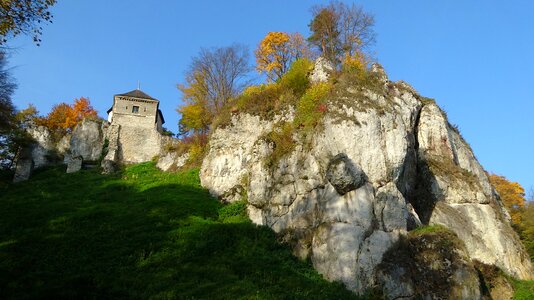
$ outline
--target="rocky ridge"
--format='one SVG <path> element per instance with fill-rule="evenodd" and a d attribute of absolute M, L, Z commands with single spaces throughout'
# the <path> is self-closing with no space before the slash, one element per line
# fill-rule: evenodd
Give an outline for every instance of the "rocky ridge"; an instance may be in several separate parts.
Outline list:
<path fill-rule="evenodd" d="M 461 269 L 472 286 L 459 296 L 465 299 L 479 298 L 478 287 L 479 281 L 469 260 L 476 260 L 500 268 L 507 274 L 520 279 L 531 279 L 533 275 L 531 263 L 518 238 L 511 228 L 508 215 L 482 167 L 476 159 L 471 149 L 454 127 L 449 124 L 443 111 L 432 101 L 421 96 L 406 83 L 389 81 L 380 65 L 373 65 L 372 72 L 380 84 L 377 90 L 354 84 L 339 84 L 327 101 L 327 110 L 319 127 L 305 140 L 299 139 L 294 133 L 295 149 L 274 163 L 268 161 L 277 146 L 265 136 L 278 129 L 281 122 L 294 120 L 292 111 L 281 112 L 272 119 L 241 113 L 234 114 L 230 126 L 215 129 L 209 141 L 209 150 L 203 162 L 200 173 L 202 185 L 226 202 L 247 198 L 247 211 L 253 223 L 269 226 L 291 245 L 295 254 L 302 258 L 310 258 L 314 266 L 325 278 L 342 282 L 351 290 L 361 295 L 371 288 L 381 287 L 388 298 L 395 298 L 391 290 L 381 285 L 386 275 L 393 286 L 403 287 L 412 294 L 405 297 L 415 297 L 415 289 L 400 277 L 392 278 L 389 273 L 378 270 L 386 252 L 411 230 L 423 224 L 435 224 L 444 226 L 454 233 L 465 246 L 458 253 L 460 262 L 468 259 Z M 317 78 L 328 78 L 316 70 Z"/>

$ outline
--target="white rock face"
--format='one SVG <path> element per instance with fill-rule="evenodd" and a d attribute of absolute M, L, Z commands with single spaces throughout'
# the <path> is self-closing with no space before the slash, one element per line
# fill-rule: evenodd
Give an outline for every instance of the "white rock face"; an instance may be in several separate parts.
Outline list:
<path fill-rule="evenodd" d="M 456 232 L 465 244 L 470 256 L 500 267 L 510 275 L 523 279 L 532 278 L 532 268 L 527 255 L 502 212 L 502 206 L 495 196 L 483 169 L 461 137 L 451 129 L 438 107 L 432 104 L 423 105 L 415 91 L 405 84 L 390 84 L 383 76 L 384 92 L 363 91 L 365 99 L 357 98 L 358 89 L 349 87 L 344 95 L 328 100 L 328 111 L 320 127 L 305 143 L 297 140 L 295 150 L 270 166 L 266 163 L 275 146 L 264 138 L 281 120 L 292 121 L 292 115 L 276 117 L 270 121 L 246 114 L 235 115 L 230 126 L 214 130 L 209 143 L 209 151 L 204 160 L 200 172 L 201 182 L 213 195 L 228 199 L 239 199 L 236 194 L 244 188 L 248 199 L 247 212 L 254 223 L 270 227 L 292 245 L 294 254 L 302 258 L 311 258 L 315 268 L 327 279 L 341 281 L 350 289 L 360 294 L 377 284 L 376 270 L 385 252 L 408 230 L 423 223 L 442 224 Z M 361 170 L 365 177 L 365 182 L 340 190 L 335 188 L 327 177 L 328 166 L 339 154 L 346 158 L 346 162 L 355 168 L 342 167 L 331 173 L 340 178 L 349 174 L 342 182 L 350 182 L 350 176 L 358 172 L 348 170 Z M 416 190 L 428 190 L 428 198 L 417 197 Z M 449 166 L 453 173 L 438 174 L 442 166 Z M 448 164 L 429 164 L 433 160 L 451 162 L 453 167 Z M 424 174 L 430 182 L 419 180 Z"/>
<path fill-rule="evenodd" d="M 165 171 L 176 170 L 182 167 L 187 161 L 189 157 L 189 153 L 185 153 L 181 155 L 178 155 L 174 152 L 169 152 L 159 158 L 157 163 L 156 166 L 157 167 L 163 171 Z"/>
<path fill-rule="evenodd" d="M 35 141 L 31 147 L 31 157 L 33 161 L 33 168 L 38 168 L 50 165 L 51 161 L 51 157 L 55 148 L 50 131 L 46 128 L 42 126 L 36 127 L 31 127 L 26 130 Z"/>
<path fill-rule="evenodd" d="M 46 128 L 42 126 L 34 126 L 27 129 L 28 134 L 35 140 L 27 149 L 21 149 L 18 158 L 17 157 L 15 172 L 13 182 L 19 182 L 28 180 L 33 170 L 33 169 L 48 166 L 55 163 L 55 148 L 50 131 Z"/>
<path fill-rule="evenodd" d="M 310 81 L 314 83 L 321 82 L 326 82 L 330 76 L 330 73 L 334 71 L 334 67 L 332 65 L 329 61 L 322 57 L 320 57 L 316 60 L 315 64 L 314 69 L 310 76 Z"/>
<path fill-rule="evenodd" d="M 94 120 L 84 119 L 73 130 L 70 140 L 70 148 L 71 156 L 74 157 L 81 156 L 84 161 L 95 161 L 99 159 L 102 153 L 102 149 L 104 141 L 102 129 L 102 123 Z"/>
<path fill-rule="evenodd" d="M 429 223 L 443 225 L 453 230 L 465 244 L 471 258 L 476 259 L 484 263 L 497 266 L 515 277 L 525 279 L 532 278 L 532 270 L 530 259 L 523 249 L 515 233 L 510 226 L 507 212 L 503 212 L 502 203 L 498 200 L 486 174 L 475 158 L 469 146 L 447 122 L 441 110 L 434 104 L 429 104 L 422 109 L 418 128 L 419 154 L 422 159 L 428 159 L 433 176 L 427 177 L 432 188 L 432 195 L 436 204 L 431 214 Z"/>

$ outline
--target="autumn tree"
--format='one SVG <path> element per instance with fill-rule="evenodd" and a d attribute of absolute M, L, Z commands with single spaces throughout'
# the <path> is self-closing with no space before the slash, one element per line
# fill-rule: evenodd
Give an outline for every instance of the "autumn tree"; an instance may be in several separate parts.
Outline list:
<path fill-rule="evenodd" d="M 265 73 L 268 79 L 273 82 L 279 80 L 287 71 L 293 62 L 300 58 L 311 58 L 311 51 L 301 34 L 297 33 L 288 34 L 283 32 L 269 32 L 260 43 L 255 51 L 256 61 L 256 69 L 261 73 Z"/>
<path fill-rule="evenodd" d="M 325 58 L 337 65 L 341 60 L 361 60 L 370 46 L 375 42 L 375 33 L 373 29 L 374 23 L 374 17 L 355 4 L 349 5 L 335 1 L 326 6 L 317 6 L 312 9 L 313 18 L 309 26 L 312 33 L 308 40 L 319 48 Z"/>
<path fill-rule="evenodd" d="M 522 186 L 518 183 L 507 180 L 504 176 L 500 176 L 492 173 L 489 177 L 491 183 L 499 194 L 503 203 L 509 212 L 512 218 L 512 223 L 517 226 L 521 223 L 521 210 L 525 204 L 525 191 Z"/>
<path fill-rule="evenodd" d="M 177 110 L 182 116 L 180 123 L 181 132 L 193 131 L 206 133 L 214 115 L 220 112 L 223 106 L 232 98 L 239 94 L 248 83 L 246 76 L 251 70 L 249 63 L 249 56 L 247 48 L 240 45 L 235 44 L 231 46 L 211 49 L 201 49 L 199 55 L 193 58 L 185 77 L 185 84 L 178 84 L 178 88 L 182 93 L 183 105 L 179 106 Z"/>
<path fill-rule="evenodd" d="M 91 106 L 89 98 L 81 97 L 79 99 L 75 99 L 75 100 L 72 106 L 72 113 L 71 117 L 74 121 L 75 125 L 79 123 L 85 118 L 96 118 L 97 116 L 97 111 Z M 73 127 L 69 128 L 73 130 Z"/>
<path fill-rule="evenodd" d="M 47 23 L 52 23 L 52 16 L 49 10 L 56 2 L 55 0 L 0 0 L 0 46 L 4 46 L 8 39 L 16 36 L 22 34 L 32 35 L 34 41 L 38 46 L 41 41 L 40 37 L 42 33 L 42 24 Z"/>
<path fill-rule="evenodd" d="M 75 126 L 85 118 L 95 118 L 97 114 L 96 110 L 92 107 L 88 98 L 81 97 L 81 98 L 75 100 L 73 104 L 61 103 L 54 105 L 50 113 L 43 119 L 43 125 L 52 131 L 56 137 L 60 137 L 73 130 Z"/>

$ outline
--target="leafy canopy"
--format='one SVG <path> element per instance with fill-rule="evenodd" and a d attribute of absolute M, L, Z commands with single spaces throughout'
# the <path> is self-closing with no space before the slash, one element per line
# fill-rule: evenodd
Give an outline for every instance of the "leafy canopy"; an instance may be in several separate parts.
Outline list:
<path fill-rule="evenodd" d="M 256 61 L 257 64 L 256 69 L 261 73 L 265 73 L 269 81 L 274 82 L 280 79 L 287 71 L 292 63 L 300 58 L 311 58 L 311 52 L 304 40 L 304 38 L 298 33 L 288 34 L 284 32 L 269 32 L 260 43 L 255 51 Z"/>
<path fill-rule="evenodd" d="M 499 194 L 503 203 L 510 213 L 512 219 L 512 223 L 516 225 L 521 224 L 521 214 L 520 210 L 524 207 L 525 203 L 525 191 L 519 183 L 510 181 L 503 176 L 500 176 L 492 173 L 489 177 L 491 183 L 495 188 Z"/>
<path fill-rule="evenodd" d="M 81 98 L 75 100 L 73 104 L 61 103 L 54 105 L 51 112 L 44 118 L 40 120 L 39 124 L 46 127 L 55 134 L 61 136 L 73 130 L 75 126 L 85 118 L 97 118 L 97 111 L 92 107 L 88 98 L 81 97 Z"/>
<path fill-rule="evenodd" d="M 370 14 L 365 12 L 361 7 L 354 4 L 350 5 L 337 1 L 332 1 L 328 5 L 317 6 L 313 8 L 313 19 L 309 25 L 311 33 L 308 41 L 319 49 L 325 58 L 336 65 L 348 57 L 353 57 L 364 56 L 368 49 L 375 41 L 375 33 L 373 29 L 374 23 L 374 17 Z"/>
<path fill-rule="evenodd" d="M 42 28 L 41 24 L 46 23 L 52 23 L 52 16 L 48 9 L 57 2 L 54 0 L 0 0 L 0 46 L 5 45 L 9 38 L 12 38 L 20 34 L 27 34 L 33 36 L 33 41 L 39 46 L 41 41 Z"/>

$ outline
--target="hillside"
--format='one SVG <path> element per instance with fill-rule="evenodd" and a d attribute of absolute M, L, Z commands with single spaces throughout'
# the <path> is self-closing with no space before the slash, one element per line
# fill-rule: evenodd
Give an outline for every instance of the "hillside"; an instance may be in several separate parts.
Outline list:
<path fill-rule="evenodd" d="M 244 205 L 240 202 L 225 206 L 221 204 L 200 187 L 197 170 L 179 173 L 164 173 L 156 169 L 152 162 L 128 167 L 120 175 L 106 176 L 92 170 L 67 175 L 62 168 L 41 170 L 28 182 L 0 187 L 0 299 L 102 299 L 107 298 L 150 299 L 214 299 L 278 299 L 282 298 L 351 299 L 356 297 L 339 284 L 326 282 L 307 262 L 302 262 L 292 256 L 289 248 L 278 243 L 274 234 L 269 228 L 253 225 L 244 214 Z"/>

